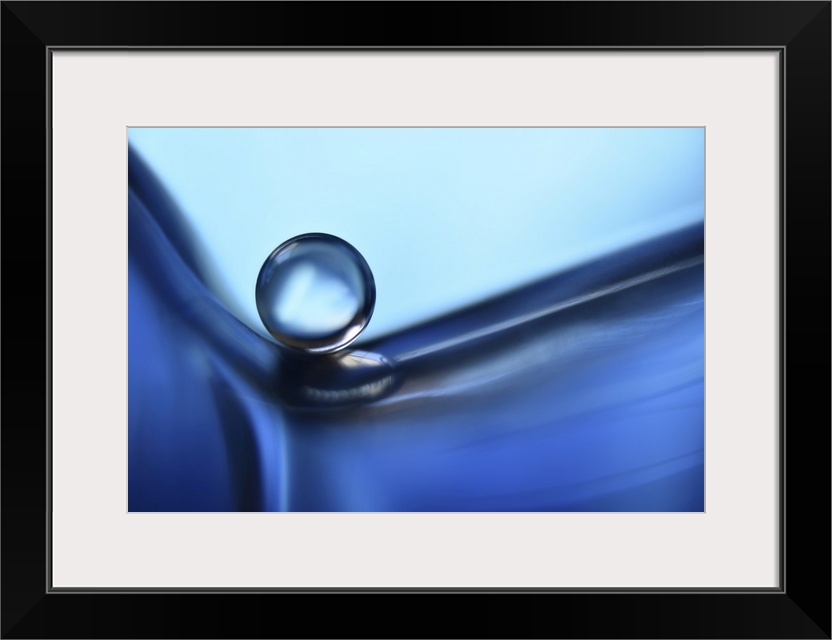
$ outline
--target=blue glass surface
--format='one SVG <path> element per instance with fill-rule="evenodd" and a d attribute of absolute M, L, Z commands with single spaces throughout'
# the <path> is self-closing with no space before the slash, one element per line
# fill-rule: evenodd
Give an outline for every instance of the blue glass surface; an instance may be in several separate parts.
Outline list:
<path fill-rule="evenodd" d="M 704 500 L 704 137 L 702 129 L 130 129 L 129 178 L 129 510 L 134 511 L 702 511 Z M 356 246 L 367 259 L 379 284 L 375 317 L 356 344 L 333 355 L 297 359 L 278 347 L 258 319 L 254 289 L 257 273 L 274 247 L 296 234 L 329 232 Z"/>

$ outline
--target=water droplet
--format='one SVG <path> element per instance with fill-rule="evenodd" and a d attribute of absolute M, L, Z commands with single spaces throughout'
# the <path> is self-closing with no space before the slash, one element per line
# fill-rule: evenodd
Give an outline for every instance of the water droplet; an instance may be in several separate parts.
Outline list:
<path fill-rule="evenodd" d="M 338 237 L 320 233 L 312 233 L 294 237 L 279 245 L 265 261 L 258 276 L 256 288 L 256 304 L 261 319 L 269 333 L 284 347 L 309 353 L 331 353 L 345 347 L 357 338 L 369 321 L 375 305 L 375 283 L 368 264 L 354 247 Z"/>

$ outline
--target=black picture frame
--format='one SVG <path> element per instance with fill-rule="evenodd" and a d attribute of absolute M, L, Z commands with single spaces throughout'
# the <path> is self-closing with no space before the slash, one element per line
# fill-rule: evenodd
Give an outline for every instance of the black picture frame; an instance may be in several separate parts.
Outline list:
<path fill-rule="evenodd" d="M 182 2 L 2 2 L 2 299 L 3 305 L 2 508 L 2 638 L 250 637 L 465 636 L 608 638 L 830 638 L 830 267 L 830 2 L 748 2 L 360 3 Z M 471 50 L 545 48 L 664 49 L 765 49 L 779 52 L 781 77 L 780 359 L 781 363 L 781 542 L 780 587 L 768 590 L 547 590 L 247 591 L 58 591 L 51 588 L 48 547 L 50 526 L 50 319 L 49 310 L 50 202 L 49 93 L 51 52 L 60 48 L 121 49 L 132 47 L 201 49 L 224 48 L 462 48 Z"/>

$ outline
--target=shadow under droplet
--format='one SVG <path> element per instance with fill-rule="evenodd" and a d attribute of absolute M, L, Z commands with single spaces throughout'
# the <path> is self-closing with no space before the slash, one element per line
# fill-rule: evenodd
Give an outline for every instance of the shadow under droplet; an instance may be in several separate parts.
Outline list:
<path fill-rule="evenodd" d="M 282 354 L 276 387 L 280 400 L 288 406 L 298 409 L 318 410 L 337 409 L 365 404 L 379 399 L 393 392 L 400 385 L 401 377 L 391 361 L 377 353 L 362 351 L 350 351 L 329 355 L 315 355 L 290 353 Z"/>

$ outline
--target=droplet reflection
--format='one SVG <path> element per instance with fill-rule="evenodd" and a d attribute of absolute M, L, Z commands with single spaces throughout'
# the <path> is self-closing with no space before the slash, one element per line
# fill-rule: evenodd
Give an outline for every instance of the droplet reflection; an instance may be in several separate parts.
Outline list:
<path fill-rule="evenodd" d="M 401 379 L 392 362 L 377 353 L 361 351 L 352 351 L 312 358 L 306 357 L 286 357 L 281 360 L 280 376 L 275 387 L 282 402 L 287 406 L 300 409 L 326 410 L 366 404 L 387 396 L 399 386 Z"/>

